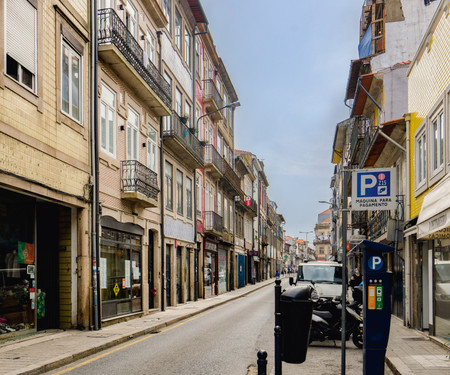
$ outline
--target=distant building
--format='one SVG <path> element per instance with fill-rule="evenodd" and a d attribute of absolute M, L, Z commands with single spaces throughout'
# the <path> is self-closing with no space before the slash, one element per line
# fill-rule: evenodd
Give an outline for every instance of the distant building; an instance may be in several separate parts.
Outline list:
<path fill-rule="evenodd" d="M 315 248 L 316 260 L 328 260 L 332 257 L 331 236 L 331 209 L 326 210 L 318 215 L 318 222 L 314 228 L 315 238 L 313 242 Z"/>

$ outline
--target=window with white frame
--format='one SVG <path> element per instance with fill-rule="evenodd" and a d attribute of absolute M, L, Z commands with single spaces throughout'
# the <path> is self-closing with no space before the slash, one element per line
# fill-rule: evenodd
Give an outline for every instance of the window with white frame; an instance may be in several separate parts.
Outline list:
<path fill-rule="evenodd" d="M 164 131 L 168 132 L 171 131 L 172 125 L 171 127 L 171 123 L 172 119 L 170 114 L 169 116 L 165 116 L 163 121 Z M 165 79 L 168 83 L 170 88 L 170 92 L 172 92 L 172 80 L 170 76 L 165 71 L 164 77 Z"/>
<path fill-rule="evenodd" d="M 68 116 L 79 122 L 81 121 L 81 108 L 80 106 L 82 102 L 81 77 L 81 57 L 79 53 L 75 51 L 67 41 L 63 37 L 62 42 L 62 64 L 61 75 L 62 73 L 61 82 L 61 110 Z"/>
<path fill-rule="evenodd" d="M 145 40 L 145 48 L 146 56 L 154 65 L 156 62 L 156 54 L 155 39 L 151 32 L 147 29 L 147 34 Z"/>
<path fill-rule="evenodd" d="M 227 197 L 224 197 L 224 214 L 223 219 L 224 227 L 227 229 L 229 229 L 229 208 L 228 201 Z"/>
<path fill-rule="evenodd" d="M 219 135 L 217 137 L 217 150 L 222 157 L 222 137 L 223 136 Z"/>
<path fill-rule="evenodd" d="M 205 80 L 209 79 L 209 60 L 207 56 L 205 56 L 204 61 L 204 78 Z"/>
<path fill-rule="evenodd" d="M 201 196 L 202 188 L 201 190 L 202 184 L 202 175 L 198 174 L 196 174 L 196 192 L 197 200 L 196 199 L 197 208 L 196 206 L 197 212 L 201 213 L 202 211 L 202 201 Z"/>
<path fill-rule="evenodd" d="M 116 95 L 114 91 L 109 88 L 109 87 L 102 83 L 102 89 L 100 107 L 100 112 L 101 116 L 100 123 L 100 137 L 101 149 L 105 152 L 115 157 L 116 151 L 115 141 L 116 139 Z"/>
<path fill-rule="evenodd" d="M 224 118 L 224 125 L 227 126 L 228 118 L 228 108 L 226 108 L 223 110 Z M 224 106 L 228 105 L 228 98 L 226 93 L 224 93 L 223 98 L 223 102 Z"/>
<path fill-rule="evenodd" d="M 191 126 L 191 106 L 186 100 L 185 105 L 185 115 L 187 118 L 186 126 L 190 128 Z"/>
<path fill-rule="evenodd" d="M 101 9 L 114 8 L 114 4 L 113 6 L 114 0 L 99 0 L 98 3 L 98 9 Z"/>
<path fill-rule="evenodd" d="M 138 14 L 136 9 L 130 1 L 127 1 L 126 5 L 125 14 L 125 24 L 128 30 L 133 36 L 136 40 L 137 39 L 138 19 Z"/>
<path fill-rule="evenodd" d="M 192 219 L 192 180 L 188 177 L 186 177 L 186 217 L 190 219 Z"/>
<path fill-rule="evenodd" d="M 217 212 L 219 215 L 223 217 L 222 206 L 222 194 L 219 190 L 217 193 L 217 202 L 218 212 Z"/>
<path fill-rule="evenodd" d="M 181 28 L 182 23 L 182 19 L 180 14 L 177 8 L 175 8 L 175 43 L 179 51 L 181 52 L 182 46 L 182 33 L 181 35 L 182 26 Z"/>
<path fill-rule="evenodd" d="M 210 132 L 209 119 L 208 121 L 207 117 L 204 117 L 205 134 L 205 141 L 206 141 L 210 142 Z"/>
<path fill-rule="evenodd" d="M 171 32 L 172 23 L 171 14 L 171 0 L 164 0 L 163 9 L 164 14 L 168 21 L 167 27 L 169 31 L 170 34 Z"/>
<path fill-rule="evenodd" d="M 205 211 L 211 211 L 210 204 L 210 184 L 207 180 L 205 186 Z"/>
<path fill-rule="evenodd" d="M 234 232 L 234 221 L 233 216 L 234 218 L 233 202 L 231 200 L 229 201 L 230 207 L 230 219 L 229 217 L 230 225 L 230 231 L 233 232 Z"/>
<path fill-rule="evenodd" d="M 184 41 L 185 51 L 184 50 L 185 56 L 185 60 L 188 66 L 190 67 L 191 65 L 191 53 L 190 49 L 191 43 L 190 35 L 188 29 L 185 27 Z"/>
<path fill-rule="evenodd" d="M 139 114 L 130 107 L 128 107 L 127 131 L 127 160 L 139 160 L 138 153 L 139 131 Z"/>
<path fill-rule="evenodd" d="M 418 188 L 425 183 L 426 179 L 426 137 L 425 128 L 415 137 L 415 171 L 416 175 L 415 180 L 416 184 L 416 188 Z"/>
<path fill-rule="evenodd" d="M 431 164 L 432 174 L 442 169 L 444 162 L 444 118 L 443 111 L 440 111 L 431 121 L 431 132 L 430 136 L 431 138 L 430 142 L 431 150 Z"/>
<path fill-rule="evenodd" d="M 209 123 L 209 141 L 212 146 L 214 143 L 214 136 L 215 134 L 214 129 L 214 125 L 211 123 Z"/>
<path fill-rule="evenodd" d="M 181 215 L 183 215 L 183 174 L 181 171 L 177 170 L 176 176 L 177 192 L 177 213 Z"/>
<path fill-rule="evenodd" d="M 211 183 L 210 186 L 210 196 L 209 194 L 210 202 L 210 211 L 214 211 L 215 213 L 215 188 L 214 184 Z"/>
<path fill-rule="evenodd" d="M 6 0 L 5 13 L 5 32 L 6 74 L 33 92 L 36 92 L 37 53 L 37 10 L 28 0 Z"/>
<path fill-rule="evenodd" d="M 157 170 L 157 141 L 156 136 L 157 138 L 157 132 L 151 126 L 150 128 L 147 143 L 147 158 L 148 168 L 155 172 L 156 174 Z"/>
<path fill-rule="evenodd" d="M 167 161 L 165 161 L 165 190 L 164 188 L 165 194 L 164 193 L 165 197 L 164 196 L 165 201 L 165 205 L 166 209 L 173 210 L 173 167 L 171 163 Z"/>
<path fill-rule="evenodd" d="M 177 113 L 181 118 L 182 115 L 182 95 L 181 91 L 177 88 L 176 87 L 175 98 L 175 109 Z"/>

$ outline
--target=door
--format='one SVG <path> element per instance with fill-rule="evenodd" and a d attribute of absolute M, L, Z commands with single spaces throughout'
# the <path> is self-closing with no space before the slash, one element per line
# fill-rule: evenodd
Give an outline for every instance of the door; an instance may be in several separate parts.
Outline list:
<path fill-rule="evenodd" d="M 241 254 L 239 254 L 238 257 L 238 288 L 241 288 L 245 286 L 245 256 Z"/>
<path fill-rule="evenodd" d="M 428 248 L 424 243 L 420 250 L 420 257 L 422 261 L 421 265 L 422 267 L 421 271 L 422 271 L 421 279 L 422 283 L 421 287 L 422 295 L 422 329 L 429 329 L 429 267 L 428 252 Z"/>
<path fill-rule="evenodd" d="M 194 252 L 194 300 L 197 301 L 199 296 L 199 289 L 198 270 L 198 258 L 200 244 L 198 244 L 198 249 L 195 249 Z"/>
<path fill-rule="evenodd" d="M 59 270 L 58 247 L 59 234 L 58 223 L 58 209 L 56 205 L 44 202 L 38 202 L 36 208 L 37 245 L 36 248 L 37 260 L 36 264 L 37 274 L 36 287 L 37 305 L 37 329 L 40 330 L 59 328 Z"/>
<path fill-rule="evenodd" d="M 153 232 L 149 229 L 148 246 L 148 273 L 149 295 L 149 309 L 154 308 L 154 301 L 156 290 L 155 292 L 154 285 L 154 236 Z"/>
<path fill-rule="evenodd" d="M 181 255 L 182 251 L 180 246 L 178 246 L 176 252 L 177 250 L 176 263 L 177 267 L 176 280 L 177 303 L 182 303 L 182 259 Z"/>
<path fill-rule="evenodd" d="M 191 301 L 191 269 L 190 264 L 191 266 L 190 257 L 190 253 L 189 249 L 187 249 L 186 254 L 186 279 L 187 297 L 187 301 Z"/>
<path fill-rule="evenodd" d="M 170 245 L 166 245 L 166 276 L 165 281 L 166 301 L 166 306 L 171 306 L 171 247 Z"/>

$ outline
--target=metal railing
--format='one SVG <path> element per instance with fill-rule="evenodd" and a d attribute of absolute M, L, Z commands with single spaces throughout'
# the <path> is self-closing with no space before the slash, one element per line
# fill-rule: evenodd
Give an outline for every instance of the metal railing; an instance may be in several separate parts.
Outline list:
<path fill-rule="evenodd" d="M 157 200 L 159 190 L 157 180 L 157 173 L 148 168 L 136 160 L 126 160 L 121 162 L 121 188 L 123 192 L 136 192 L 141 193 L 147 197 Z"/>
<path fill-rule="evenodd" d="M 213 164 L 221 173 L 223 169 L 223 160 L 219 153 L 218 152 L 214 147 L 212 144 L 209 144 L 205 146 L 205 164 Z"/>
<path fill-rule="evenodd" d="M 377 130 L 377 127 L 371 125 L 366 128 L 366 132 L 363 141 L 359 155 L 359 166 L 362 167 L 362 164 L 366 161 L 368 154 L 370 150 L 370 146 L 373 138 Z"/>
<path fill-rule="evenodd" d="M 203 95 L 205 99 L 212 99 L 215 103 L 218 109 L 219 108 L 223 107 L 223 99 L 222 99 L 218 90 L 213 80 L 209 79 L 204 81 L 204 92 L 203 90 L 204 95 Z"/>
<path fill-rule="evenodd" d="M 235 189 L 240 190 L 240 180 L 236 173 L 228 163 L 227 161 L 223 160 L 223 168 L 222 172 L 225 177 L 231 184 Z"/>
<path fill-rule="evenodd" d="M 220 232 L 224 231 L 223 230 L 223 218 L 219 215 L 213 211 L 205 211 L 205 230 Z"/>
<path fill-rule="evenodd" d="M 350 147 L 350 158 L 353 164 L 354 161 L 357 160 L 359 161 L 358 157 L 361 146 L 362 141 L 370 131 L 370 120 L 366 118 L 356 118 L 353 123 L 351 136 Z"/>
<path fill-rule="evenodd" d="M 158 96 L 168 108 L 171 108 L 172 103 L 170 86 L 152 62 L 147 58 L 144 59 L 144 53 L 139 44 L 113 9 L 99 9 L 98 14 L 99 19 L 98 22 L 99 28 L 98 45 L 112 44 L 119 50 L 136 71 L 144 80 L 147 84 Z"/>
<path fill-rule="evenodd" d="M 204 155 L 204 147 L 193 133 L 191 129 L 186 126 L 181 120 L 179 116 L 173 111 L 170 122 L 166 124 L 163 134 L 164 137 L 172 137 L 176 138 L 180 142 L 189 150 L 194 154 L 197 159 L 203 163 Z"/>
<path fill-rule="evenodd" d="M 369 238 L 371 239 L 375 239 L 379 237 L 387 231 L 388 221 L 391 218 L 390 211 L 379 211 L 370 219 L 368 228 L 369 230 Z"/>

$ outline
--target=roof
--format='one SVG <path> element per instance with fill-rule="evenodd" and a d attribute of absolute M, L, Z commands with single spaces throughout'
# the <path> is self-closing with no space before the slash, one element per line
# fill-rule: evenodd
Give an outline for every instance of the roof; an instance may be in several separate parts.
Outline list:
<path fill-rule="evenodd" d="M 208 20 L 207 19 L 204 11 L 199 0 L 187 0 L 193 14 L 194 18 L 197 23 L 203 23 L 208 24 Z"/>

